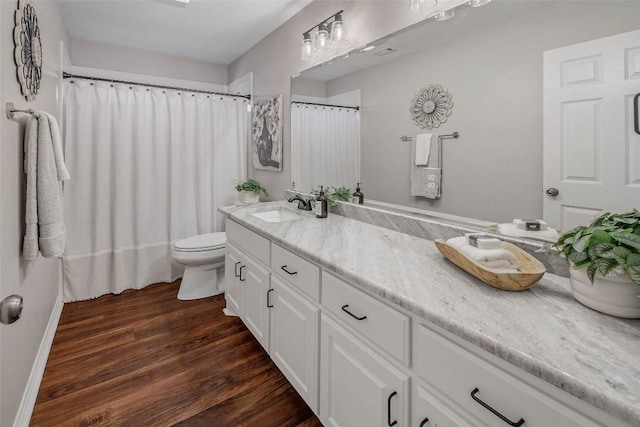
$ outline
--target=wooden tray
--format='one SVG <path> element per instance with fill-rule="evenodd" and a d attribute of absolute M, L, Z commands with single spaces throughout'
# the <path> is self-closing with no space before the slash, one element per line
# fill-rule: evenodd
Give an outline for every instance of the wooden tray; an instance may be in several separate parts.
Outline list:
<path fill-rule="evenodd" d="M 443 240 L 436 240 L 435 244 L 443 256 L 464 270 L 483 282 L 493 287 L 510 291 L 518 291 L 527 289 L 540 280 L 546 271 L 545 266 L 528 253 L 516 246 L 507 242 L 502 242 L 502 248 L 510 251 L 518 258 L 520 265 L 517 271 L 507 271 L 495 269 L 485 266 L 468 257 L 462 252 L 455 247 L 447 243 Z"/>

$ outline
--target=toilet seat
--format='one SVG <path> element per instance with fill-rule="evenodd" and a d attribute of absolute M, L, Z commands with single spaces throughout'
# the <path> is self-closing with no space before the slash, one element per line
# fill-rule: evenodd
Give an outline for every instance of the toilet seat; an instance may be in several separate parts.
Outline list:
<path fill-rule="evenodd" d="M 222 232 L 217 232 L 215 233 L 211 233 L 193 236 L 177 241 L 174 245 L 174 250 L 177 252 L 203 252 L 217 249 L 224 248 L 226 241 L 226 233 Z"/>

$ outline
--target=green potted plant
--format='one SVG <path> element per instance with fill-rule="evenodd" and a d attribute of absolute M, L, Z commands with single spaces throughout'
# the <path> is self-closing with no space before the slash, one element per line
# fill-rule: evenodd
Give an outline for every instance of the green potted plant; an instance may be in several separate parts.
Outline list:
<path fill-rule="evenodd" d="M 570 279 L 573 296 L 581 303 L 598 311 L 615 316 L 629 318 L 640 318 L 640 212 L 636 209 L 625 213 L 605 213 L 596 218 L 589 226 L 579 226 L 561 236 L 553 246 L 561 256 L 566 257 L 571 262 Z"/>
<path fill-rule="evenodd" d="M 239 194 L 239 199 L 241 204 L 257 203 L 259 200 L 261 192 L 265 197 L 269 196 L 266 190 L 257 180 L 249 179 L 241 184 L 236 182 L 235 187 Z"/>
<path fill-rule="evenodd" d="M 327 186 L 325 189 L 325 196 L 330 206 L 336 206 L 338 201 L 351 201 L 352 193 L 350 189 L 345 187 L 335 188 L 336 187 Z M 319 188 L 312 190 L 312 194 L 316 198 L 319 194 Z"/>

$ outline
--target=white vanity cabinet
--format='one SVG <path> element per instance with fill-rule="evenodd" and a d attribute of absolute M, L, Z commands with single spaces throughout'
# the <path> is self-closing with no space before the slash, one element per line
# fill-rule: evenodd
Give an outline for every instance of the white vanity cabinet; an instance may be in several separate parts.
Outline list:
<path fill-rule="evenodd" d="M 338 427 L 387 426 L 408 427 L 410 378 L 406 373 L 395 367 L 358 339 L 348 332 L 329 316 L 323 313 L 321 324 L 321 345 L 320 418 L 324 425 Z"/>
<path fill-rule="evenodd" d="M 227 250 L 225 265 L 226 295 L 227 307 L 235 312 L 269 354 L 272 359 L 313 411 L 318 412 L 318 352 L 320 309 L 318 304 L 320 268 L 242 226 L 228 219 L 226 220 Z"/>
<path fill-rule="evenodd" d="M 369 293 L 300 256 L 232 221 L 227 220 L 226 298 L 228 308 L 237 312 L 286 377 L 326 426 L 355 427 L 498 427 L 507 425 L 529 427 L 631 427 L 606 413 L 497 357 L 374 293 Z"/>
<path fill-rule="evenodd" d="M 273 361 L 283 373 L 313 411 L 317 412 L 318 402 L 318 349 L 320 310 L 318 306 L 309 301 L 280 279 L 273 275 L 272 280 L 272 291 L 270 296 L 271 316 L 271 331 L 270 354 Z"/>
<path fill-rule="evenodd" d="M 270 274 L 268 270 L 250 257 L 245 254 L 244 261 L 244 265 L 246 269 L 241 278 L 242 303 L 241 312 L 241 317 L 247 327 L 253 334 L 267 352 L 269 352 L 270 319 L 269 300 L 271 290 L 270 281 Z"/>
<path fill-rule="evenodd" d="M 270 282 L 270 273 L 267 267 L 269 263 L 269 240 L 227 219 L 226 223 L 227 249 L 225 264 L 226 299 L 228 308 L 237 314 L 264 348 L 269 352 L 270 315 L 268 305 L 268 300 L 271 287 Z"/>

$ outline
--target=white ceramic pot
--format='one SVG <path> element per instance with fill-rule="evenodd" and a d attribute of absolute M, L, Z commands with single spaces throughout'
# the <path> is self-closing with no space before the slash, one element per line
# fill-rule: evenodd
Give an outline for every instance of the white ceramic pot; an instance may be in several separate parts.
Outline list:
<path fill-rule="evenodd" d="M 243 190 L 239 192 L 239 200 L 241 204 L 248 204 L 260 202 L 259 201 L 260 194 L 255 192 L 246 190 Z"/>
<path fill-rule="evenodd" d="M 573 297 L 584 305 L 597 311 L 617 317 L 635 319 L 640 317 L 640 286 L 631 282 L 627 275 L 616 277 L 603 277 L 597 274 L 592 285 L 584 268 L 577 270 L 571 268 L 570 273 L 570 280 Z"/>

